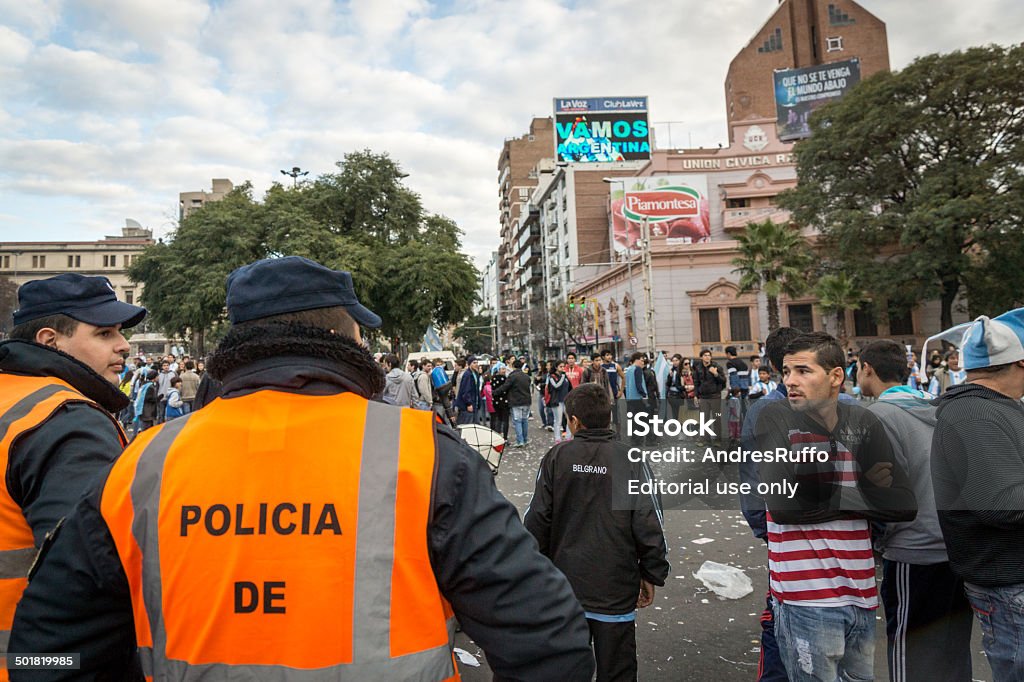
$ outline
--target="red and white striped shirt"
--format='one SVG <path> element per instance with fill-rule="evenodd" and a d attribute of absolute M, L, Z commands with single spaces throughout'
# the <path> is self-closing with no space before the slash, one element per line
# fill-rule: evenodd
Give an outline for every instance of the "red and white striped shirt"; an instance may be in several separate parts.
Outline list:
<path fill-rule="evenodd" d="M 770 589 L 773 596 L 781 602 L 818 607 L 837 607 L 851 605 L 869 609 L 877 609 L 878 602 L 870 528 L 867 520 L 852 518 L 812 524 L 779 524 L 774 522 L 769 511 L 767 518 L 769 553 Z M 857 486 L 858 464 L 850 451 L 840 443 L 835 442 L 829 466 L 818 475 L 844 486 Z M 791 429 L 788 436 L 793 450 L 815 446 L 828 453 L 832 444 L 826 436 Z"/>

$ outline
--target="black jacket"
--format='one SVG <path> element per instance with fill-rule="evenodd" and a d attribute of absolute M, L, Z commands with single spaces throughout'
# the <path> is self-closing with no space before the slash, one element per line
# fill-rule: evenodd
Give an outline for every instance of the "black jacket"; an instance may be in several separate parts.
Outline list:
<path fill-rule="evenodd" d="M 463 629 L 484 650 L 491 668 L 500 679 L 560 679 L 589 680 L 593 667 L 586 622 L 566 580 L 540 552 L 518 518 L 516 510 L 495 488 L 493 477 L 482 458 L 447 427 L 436 426 L 437 455 L 427 536 L 428 553 L 440 590 L 452 606 Z M 80 503 L 60 531 L 18 606 L 9 650 L 24 652 L 81 652 L 81 670 L 46 677 L 79 680 L 124 679 L 133 662 L 135 635 L 127 580 L 99 508 L 101 492 L 98 487 Z M 248 338 L 248 345 L 209 365 L 224 380 L 222 401 L 270 389 L 315 396 L 351 390 L 368 398 L 381 384 L 371 357 L 352 341 L 321 339 L 308 342 L 297 337 L 293 348 L 316 356 L 281 355 L 288 345 L 268 339 Z M 14 671 L 11 679 L 36 679 Z M 330 624 L 323 624 L 324 637 L 331 637 Z"/>
<path fill-rule="evenodd" d="M 985 586 L 997 586 L 1024 583 L 1024 408 L 1021 403 L 980 385 L 969 383 L 947 389 L 935 402 L 937 423 L 932 441 L 931 472 L 939 518 L 952 569 L 967 581 Z"/>
<path fill-rule="evenodd" d="M 697 398 L 713 399 L 717 399 L 721 398 L 721 392 L 726 386 L 726 377 L 724 371 L 715 362 L 710 365 L 717 368 L 717 375 L 711 373 L 710 367 L 705 367 L 702 362 L 698 360 L 694 366 L 693 373 L 695 388 L 695 394 Z"/>
<path fill-rule="evenodd" d="M 509 407 L 528 406 L 531 404 L 531 378 L 521 370 L 515 370 L 508 375 L 504 384 L 492 391 L 492 397 L 507 396 Z"/>
<path fill-rule="evenodd" d="M 572 440 L 556 445 L 542 460 L 533 497 L 523 522 L 537 540 L 540 548 L 568 578 L 580 602 L 587 611 L 612 615 L 626 614 L 635 609 L 642 578 L 655 585 L 662 586 L 669 572 L 666 543 L 663 534 L 660 508 L 651 496 L 616 497 L 617 503 L 613 505 L 613 469 L 617 470 L 616 483 L 628 479 L 647 480 L 651 475 L 645 464 L 628 462 L 626 446 L 618 441 L 611 429 L 577 431 Z"/>
<path fill-rule="evenodd" d="M 36 545 L 40 545 L 44 537 L 74 506 L 91 484 L 120 453 L 123 447 L 114 421 L 95 407 L 85 403 L 71 403 L 61 407 L 39 428 L 20 437 L 11 448 L 5 473 L 7 487 L 32 529 Z M 61 379 L 111 413 L 117 413 L 129 404 L 128 398 L 111 383 L 71 356 L 39 344 L 13 340 L 0 343 L 0 391 L 4 373 Z"/>

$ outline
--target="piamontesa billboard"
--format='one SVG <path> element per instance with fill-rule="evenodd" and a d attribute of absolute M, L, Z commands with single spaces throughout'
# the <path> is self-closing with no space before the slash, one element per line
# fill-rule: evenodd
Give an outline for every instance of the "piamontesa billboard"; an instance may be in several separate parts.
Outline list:
<path fill-rule="evenodd" d="M 710 238 L 710 214 L 707 196 L 707 180 L 705 175 L 658 175 L 641 177 L 627 177 L 611 185 L 612 197 L 611 205 L 612 221 L 611 241 L 616 252 L 635 250 L 641 237 L 643 220 L 647 220 L 651 235 L 655 237 L 662 236 L 683 243 L 707 242 Z"/>

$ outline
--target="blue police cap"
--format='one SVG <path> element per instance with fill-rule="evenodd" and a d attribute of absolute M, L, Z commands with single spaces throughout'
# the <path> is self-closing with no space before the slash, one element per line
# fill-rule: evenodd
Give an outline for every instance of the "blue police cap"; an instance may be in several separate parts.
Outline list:
<path fill-rule="evenodd" d="M 335 271 L 311 260 L 296 256 L 261 260 L 238 268 L 229 275 L 227 281 L 227 305 L 230 322 L 235 323 L 306 310 L 340 306 L 360 325 L 372 328 L 381 327 L 381 318 L 358 302 L 354 289 L 351 274 L 344 271 Z"/>
<path fill-rule="evenodd" d="M 118 301 L 112 285 L 106 277 L 67 273 L 45 279 L 26 282 L 18 291 L 19 308 L 13 314 L 14 325 L 61 313 L 73 319 L 100 327 L 114 326 L 120 324 L 123 329 L 133 327 L 143 320 L 147 313 L 145 308 Z"/>

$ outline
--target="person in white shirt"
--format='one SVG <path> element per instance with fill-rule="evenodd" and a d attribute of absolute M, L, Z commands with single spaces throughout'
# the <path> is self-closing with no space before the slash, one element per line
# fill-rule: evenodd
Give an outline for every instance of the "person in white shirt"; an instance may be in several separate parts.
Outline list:
<path fill-rule="evenodd" d="M 757 380 L 753 382 L 749 390 L 748 397 L 751 399 L 762 398 L 777 389 L 777 382 L 770 380 L 770 369 L 766 367 L 762 367 L 758 369 Z"/>

